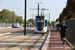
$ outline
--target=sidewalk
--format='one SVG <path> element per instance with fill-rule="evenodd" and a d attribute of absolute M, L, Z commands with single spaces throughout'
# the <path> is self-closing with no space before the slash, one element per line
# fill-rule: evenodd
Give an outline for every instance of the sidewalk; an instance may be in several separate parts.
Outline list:
<path fill-rule="evenodd" d="M 61 45 L 60 33 L 54 28 L 50 28 L 51 36 L 50 37 L 50 41 L 48 50 L 72 50 L 68 45 L 66 42 L 65 46 Z"/>

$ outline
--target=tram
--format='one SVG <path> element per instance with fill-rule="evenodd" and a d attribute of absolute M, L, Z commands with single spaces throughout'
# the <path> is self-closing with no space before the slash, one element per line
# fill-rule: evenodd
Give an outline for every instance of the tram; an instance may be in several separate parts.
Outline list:
<path fill-rule="evenodd" d="M 45 16 L 35 16 L 34 27 L 34 32 L 37 33 L 44 33 L 48 32 L 48 21 L 47 21 Z"/>

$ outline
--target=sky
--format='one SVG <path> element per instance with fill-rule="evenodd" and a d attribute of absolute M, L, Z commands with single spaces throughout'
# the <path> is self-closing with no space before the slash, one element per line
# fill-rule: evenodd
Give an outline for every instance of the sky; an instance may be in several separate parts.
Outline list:
<path fill-rule="evenodd" d="M 49 12 L 50 14 L 50 22 L 53 21 L 54 21 L 58 18 L 59 18 L 60 13 L 64 10 L 62 9 L 66 7 L 67 0 L 27 0 L 27 15 L 26 19 L 29 20 L 27 19 L 33 18 L 33 20 L 36 15 L 34 14 L 37 14 L 37 10 L 29 10 L 32 9 L 37 9 L 37 5 L 38 5 L 36 2 L 41 2 L 40 7 L 39 5 L 40 8 L 41 9 L 43 8 L 48 9 L 50 10 L 45 10 L 44 13 L 45 14 L 47 15 L 45 15 L 48 20 L 49 20 Z M 10 11 L 14 11 L 18 16 L 23 16 L 23 20 L 24 19 L 24 15 L 25 15 L 24 11 L 25 7 L 24 8 L 25 4 L 25 0 L 0 0 L 0 10 L 1 12 L 4 8 L 10 10 Z M 41 14 L 41 10 L 40 11 L 40 15 Z"/>
<path fill-rule="evenodd" d="M 24 3 L 25 5 L 24 0 L 0 0 L 0 11 L 4 10 L 2 9 L 7 9 L 11 11 L 13 11 L 17 14 L 15 15 L 22 16 L 23 16 L 24 19 Z"/>

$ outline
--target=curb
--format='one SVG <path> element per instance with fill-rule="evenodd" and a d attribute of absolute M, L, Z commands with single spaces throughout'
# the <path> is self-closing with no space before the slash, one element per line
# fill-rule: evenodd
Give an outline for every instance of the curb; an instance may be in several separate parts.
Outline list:
<path fill-rule="evenodd" d="M 72 50 L 75 50 L 71 43 L 66 39 L 67 44 L 71 47 Z"/>
<path fill-rule="evenodd" d="M 46 38 L 45 39 L 44 43 L 42 47 L 42 50 L 48 50 L 48 46 L 50 42 L 49 39 L 50 41 L 50 30 Z"/>

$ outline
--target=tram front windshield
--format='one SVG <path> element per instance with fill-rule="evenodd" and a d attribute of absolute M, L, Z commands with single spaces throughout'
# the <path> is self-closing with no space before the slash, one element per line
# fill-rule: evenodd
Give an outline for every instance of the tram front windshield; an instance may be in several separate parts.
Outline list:
<path fill-rule="evenodd" d="M 44 26 L 44 18 L 43 17 L 41 18 L 37 18 L 37 26 Z"/>

